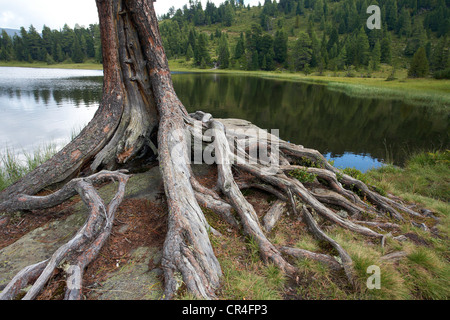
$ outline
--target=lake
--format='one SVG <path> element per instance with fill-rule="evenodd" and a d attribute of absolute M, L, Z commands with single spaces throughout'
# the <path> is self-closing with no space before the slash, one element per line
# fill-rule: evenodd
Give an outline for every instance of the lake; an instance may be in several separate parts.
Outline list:
<path fill-rule="evenodd" d="M 279 129 L 280 137 L 285 140 L 319 150 L 329 159 L 334 159 L 336 167 L 354 167 L 363 171 L 390 161 L 398 165 L 404 164 L 406 156 L 416 151 L 449 147 L 449 113 L 442 110 L 438 111 L 426 106 L 413 106 L 395 100 L 353 98 L 343 93 L 330 90 L 324 85 L 311 84 L 243 76 L 215 74 L 174 73 L 173 78 L 175 90 L 189 112 L 200 110 L 211 113 L 217 118 L 244 118 L 265 129 Z M 6 147 L 29 152 L 41 145 L 51 142 L 61 147 L 70 140 L 71 136 L 89 122 L 98 107 L 102 91 L 102 71 L 82 70 L 15 68 L 0 68 L 0 149 Z"/>

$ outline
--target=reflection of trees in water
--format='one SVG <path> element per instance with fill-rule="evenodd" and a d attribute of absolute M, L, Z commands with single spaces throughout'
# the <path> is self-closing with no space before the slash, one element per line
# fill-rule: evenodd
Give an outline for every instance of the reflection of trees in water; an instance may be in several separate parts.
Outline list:
<path fill-rule="evenodd" d="M 338 156 L 348 152 L 371 155 L 373 158 L 393 160 L 398 164 L 403 164 L 405 155 L 417 150 L 449 147 L 449 114 L 443 111 L 437 112 L 431 108 L 410 106 L 398 101 L 352 98 L 343 93 L 328 90 L 325 86 L 238 76 L 181 74 L 173 76 L 174 85 L 178 95 L 189 111 L 201 110 L 212 113 L 216 117 L 248 119 L 263 129 L 280 129 L 280 134 L 283 139 Z M 78 106 L 97 106 L 101 98 L 102 88 L 102 77 L 85 78 L 46 82 L 20 88 L 2 88 L 0 94 L 19 99 L 27 97 L 33 99 L 37 103 L 52 104 L 52 98 L 58 107 L 68 102 Z"/>
<path fill-rule="evenodd" d="M 50 105 L 54 101 L 57 106 L 62 106 L 68 102 L 78 107 L 83 106 L 89 107 L 98 105 L 102 94 L 102 77 L 91 77 L 89 78 L 79 79 L 73 78 L 65 80 L 56 80 L 37 82 L 30 86 L 25 86 L 17 88 L 3 88 L 0 91 L 0 95 L 2 94 L 6 95 L 10 98 L 19 99 L 32 98 L 38 104 Z"/>
<path fill-rule="evenodd" d="M 178 95 L 189 111 L 200 110 L 210 112 L 217 117 L 227 117 L 248 119 L 260 127 L 269 129 L 278 128 L 283 139 L 317 149 L 322 152 L 330 152 L 334 155 L 341 155 L 347 152 L 359 154 L 368 154 L 375 158 L 389 160 L 401 165 L 406 155 L 417 150 L 449 147 L 449 116 L 447 112 L 436 112 L 431 108 L 406 105 L 399 101 L 353 98 L 343 93 L 330 91 L 325 86 L 255 78 L 223 75 L 200 75 L 184 74 L 173 76 L 174 85 Z"/>

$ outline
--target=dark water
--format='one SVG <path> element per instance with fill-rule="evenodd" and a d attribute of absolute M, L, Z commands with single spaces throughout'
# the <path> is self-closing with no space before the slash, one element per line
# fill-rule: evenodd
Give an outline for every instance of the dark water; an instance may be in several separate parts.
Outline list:
<path fill-rule="evenodd" d="M 402 165 L 406 155 L 418 150 L 449 146 L 449 112 L 438 112 L 431 108 L 406 105 L 400 101 L 352 98 L 342 93 L 328 90 L 325 86 L 229 75 L 197 74 L 173 74 L 173 80 L 176 92 L 189 111 L 201 110 L 212 113 L 215 117 L 244 118 L 265 129 L 279 129 L 281 138 L 308 147 L 317 149 L 334 160 L 337 167 L 355 167 L 364 171 L 385 161 L 393 161 L 397 164 Z M 102 71 L 13 68 L 0 68 L 0 149 L 7 147 L 30 152 L 37 146 L 51 142 L 61 147 L 70 139 L 72 132 L 80 130 L 92 118 L 100 101 L 102 89 Z"/>
<path fill-rule="evenodd" d="M 226 75 L 178 74 L 173 76 L 174 85 L 177 93 L 188 110 L 201 110 L 212 113 L 216 117 L 244 118 L 265 129 L 279 129 L 281 138 L 307 147 L 316 149 L 335 161 L 337 167 L 355 167 L 363 171 L 387 161 L 402 165 L 407 155 L 419 150 L 449 147 L 449 113 L 444 111 L 437 112 L 434 108 L 407 105 L 401 101 L 353 98 L 341 92 L 332 91 L 321 85 L 291 82 L 257 78 Z"/>

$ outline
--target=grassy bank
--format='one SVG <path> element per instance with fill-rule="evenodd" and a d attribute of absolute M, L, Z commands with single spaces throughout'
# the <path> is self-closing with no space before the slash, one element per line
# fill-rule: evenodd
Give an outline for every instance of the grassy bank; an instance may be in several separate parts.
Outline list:
<path fill-rule="evenodd" d="M 23 158 L 19 157 L 15 150 L 9 149 L 7 148 L 0 152 L 0 191 L 4 189 L 18 180 L 52 157 L 56 152 L 56 146 L 51 144 L 37 148 L 33 153 L 23 153 Z"/>
<path fill-rule="evenodd" d="M 372 170 L 365 174 L 358 173 L 360 178 L 383 189 L 385 193 L 398 196 L 415 205 L 415 210 L 429 209 L 439 222 L 431 218 L 401 223 L 401 230 L 393 231 L 394 235 L 405 234 L 406 242 L 387 238 L 384 247 L 364 237 L 330 224 L 325 221 L 321 222 L 328 235 L 340 243 L 351 256 L 360 288 L 355 291 L 349 288 L 343 275 L 332 271 L 325 265 L 312 260 L 304 259 L 293 262 L 300 271 L 298 285 L 291 282 L 275 266 L 264 264 L 259 258 L 258 247 L 253 240 L 239 235 L 228 237 L 212 237 L 212 244 L 223 269 L 224 277 L 219 299 L 287 299 L 392 300 L 421 300 L 428 299 L 445 300 L 450 298 L 450 267 L 449 263 L 450 199 L 450 150 L 431 153 L 425 152 L 412 156 L 404 169 L 391 166 Z M 302 222 L 291 216 L 283 216 L 276 227 L 267 237 L 276 245 L 283 245 L 287 243 L 298 248 L 323 253 L 330 249 L 307 232 Z M 366 287 L 369 266 L 379 266 L 381 274 L 381 288 L 371 290 Z M 248 191 L 246 196 L 253 205 L 258 207 L 269 206 L 273 199 L 265 197 L 256 191 Z M 229 233 L 228 226 L 206 209 L 205 213 L 210 225 L 224 234 Z M 395 260 L 385 260 L 386 255 L 401 252 L 402 258 Z M 426 223 L 428 230 L 418 227 L 419 223 Z M 189 294 L 180 298 L 193 298 Z"/>
<path fill-rule="evenodd" d="M 18 61 L 12 61 L 8 62 L 0 61 L 0 67 L 17 67 L 40 68 L 47 68 L 66 69 L 70 69 L 93 70 L 102 70 L 103 68 L 102 64 L 97 63 L 93 61 L 82 63 L 62 63 L 48 64 L 44 62 L 34 62 L 30 63 Z"/>

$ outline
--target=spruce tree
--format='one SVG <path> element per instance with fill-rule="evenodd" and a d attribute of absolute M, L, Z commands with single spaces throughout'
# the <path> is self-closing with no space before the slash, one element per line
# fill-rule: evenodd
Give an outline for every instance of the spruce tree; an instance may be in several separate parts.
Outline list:
<path fill-rule="evenodd" d="M 76 37 L 73 46 L 73 52 L 71 57 L 73 62 L 78 63 L 82 63 L 84 60 L 84 55 L 79 41 Z"/>
<path fill-rule="evenodd" d="M 379 70 L 379 66 L 381 58 L 381 46 L 379 41 L 377 41 L 372 51 L 371 56 L 371 64 L 370 66 L 373 71 L 375 71 Z"/>
<path fill-rule="evenodd" d="M 295 43 L 293 54 L 293 62 L 295 70 L 303 71 L 311 62 L 312 56 L 312 45 L 311 40 L 306 33 L 301 32 L 298 39 Z"/>
<path fill-rule="evenodd" d="M 414 55 L 409 69 L 408 72 L 408 76 L 412 78 L 426 77 L 428 75 L 429 71 L 429 64 L 426 55 L 425 49 L 422 47 L 417 50 L 417 51 Z"/>
<path fill-rule="evenodd" d="M 218 54 L 218 60 L 219 68 L 224 69 L 228 68 L 229 66 L 230 53 L 229 50 L 227 38 L 225 34 L 222 34 L 222 35 L 219 41 Z"/>
<path fill-rule="evenodd" d="M 239 38 L 237 43 L 235 47 L 234 55 L 234 59 L 238 60 L 239 59 L 244 55 L 245 50 L 244 37 L 243 33 L 241 33 L 240 38 Z"/>
<path fill-rule="evenodd" d="M 370 47 L 367 35 L 364 29 L 364 27 L 361 27 L 360 31 L 357 36 L 355 44 L 355 66 L 367 66 L 369 61 L 369 51 Z"/>
<path fill-rule="evenodd" d="M 189 44 L 186 52 L 186 61 L 190 61 L 194 56 L 194 54 L 191 44 Z"/>
<path fill-rule="evenodd" d="M 449 51 L 447 47 L 447 38 L 442 36 L 438 43 L 435 47 L 433 51 L 432 58 L 432 66 L 434 71 L 443 70 L 449 67 Z"/>
<path fill-rule="evenodd" d="M 12 55 L 13 46 L 12 41 L 8 34 L 7 34 L 5 30 L 2 30 L 0 45 L 1 50 L 0 51 L 0 60 L 5 61 L 9 61 L 12 59 L 13 53 Z"/>
<path fill-rule="evenodd" d="M 382 40 L 380 44 L 381 50 L 381 56 L 380 60 L 383 64 L 384 63 L 390 64 L 391 62 L 392 53 L 391 52 L 391 43 L 390 36 L 385 36 Z"/>
<path fill-rule="evenodd" d="M 286 61 L 287 57 L 288 46 L 287 45 L 288 39 L 287 34 L 282 30 L 280 30 L 276 32 L 275 38 L 273 44 L 274 55 L 274 59 L 279 63 L 283 63 Z"/>

